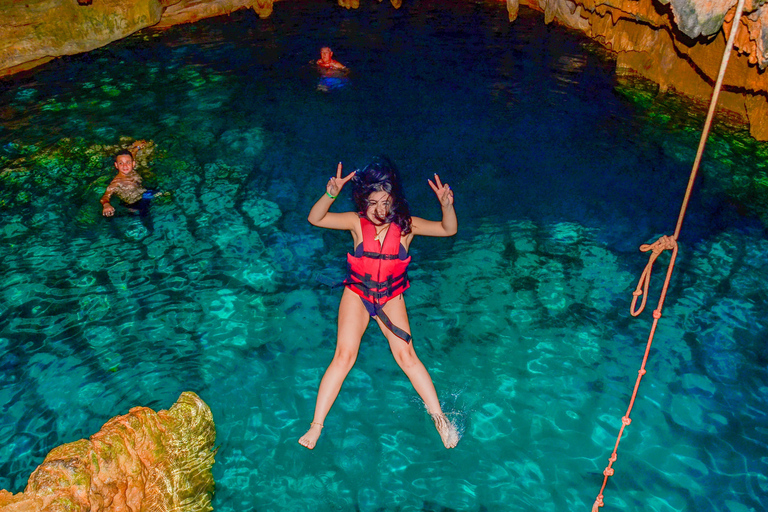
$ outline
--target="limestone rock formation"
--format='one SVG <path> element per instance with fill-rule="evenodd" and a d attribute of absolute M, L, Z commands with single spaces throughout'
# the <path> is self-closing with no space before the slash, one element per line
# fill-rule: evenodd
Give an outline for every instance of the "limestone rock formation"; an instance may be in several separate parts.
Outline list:
<path fill-rule="evenodd" d="M 113 418 L 88 440 L 84 439 L 54 448 L 30 477 L 25 491 L 14 495 L 0 489 L 0 512 L 66 512 L 96 510 L 106 512 L 150 510 L 154 511 L 201 512 L 212 510 L 213 480 L 211 470 L 214 460 L 215 429 L 210 409 L 195 393 L 185 391 L 169 410 L 156 412 L 144 407 L 134 407 L 126 415 Z"/>
<path fill-rule="evenodd" d="M 143 28 L 155 25 L 161 18 L 163 7 L 161 0 L 102 0 L 86 6 L 68 0 L 31 0 L 24 2 L 13 0 L 0 0 L 0 76 L 10 74 L 37 66 L 58 56 L 85 52 L 122 38 Z"/>
<path fill-rule="evenodd" d="M 32 68 L 59 56 L 81 53 L 100 47 L 151 26 L 164 27 L 230 13 L 238 9 L 251 8 L 262 18 L 271 15 L 274 0 L 101 0 L 97 2 L 81 3 L 70 0 L 0 0 L 0 76 L 7 75 Z"/>
<path fill-rule="evenodd" d="M 159 28 L 197 21 L 205 18 L 227 14 L 243 8 L 253 8 L 260 18 L 265 18 L 272 14 L 274 0 L 177 0 L 167 7 L 160 22 L 155 26 Z"/>
<path fill-rule="evenodd" d="M 522 0 L 522 4 L 543 12 L 546 23 L 554 21 L 583 32 L 617 54 L 618 72 L 631 71 L 659 84 L 661 90 L 672 88 L 679 92 L 709 101 L 719 69 L 727 38 L 732 26 L 737 0 Z M 768 140 L 768 74 L 764 71 L 768 63 L 768 4 L 759 0 L 747 0 L 735 42 L 736 50 L 730 59 L 718 105 L 748 118 L 752 135 L 759 140 Z M 507 0 L 510 19 L 516 17 L 516 0 Z"/>

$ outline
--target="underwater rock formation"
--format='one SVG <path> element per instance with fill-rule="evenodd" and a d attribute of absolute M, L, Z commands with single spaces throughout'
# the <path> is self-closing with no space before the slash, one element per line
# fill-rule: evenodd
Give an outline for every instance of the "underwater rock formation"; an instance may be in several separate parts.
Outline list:
<path fill-rule="evenodd" d="M 618 72 L 630 71 L 658 83 L 661 91 L 671 88 L 690 96 L 709 100 L 734 16 L 736 0 L 497 0 L 506 4 L 511 22 L 516 18 L 521 4 L 543 12 L 545 23 L 557 22 L 583 32 L 617 54 Z M 165 27 L 230 13 L 238 9 L 251 8 L 263 19 L 272 13 L 274 0 L 107 0 L 86 4 L 65 0 L 33 0 L 23 3 L 12 0 L 0 0 L 0 76 L 35 67 L 57 56 L 88 51 L 147 27 Z M 744 13 L 721 95 L 719 105 L 740 115 L 748 121 L 752 135 L 759 140 L 768 140 L 768 37 L 768 1 L 746 0 Z M 358 8 L 361 0 L 337 0 L 339 7 Z M 389 0 L 396 9 L 403 0 Z"/>
<path fill-rule="evenodd" d="M 25 491 L 14 495 L 0 489 L 0 512 L 73 511 L 115 511 L 138 510 L 199 512 L 210 511 L 214 484 L 211 470 L 214 460 L 215 427 L 210 409 L 195 393 L 185 391 L 170 409 L 157 412 L 145 407 L 133 407 L 128 414 L 111 419 L 89 439 L 66 444 L 53 449 L 30 477 Z"/>

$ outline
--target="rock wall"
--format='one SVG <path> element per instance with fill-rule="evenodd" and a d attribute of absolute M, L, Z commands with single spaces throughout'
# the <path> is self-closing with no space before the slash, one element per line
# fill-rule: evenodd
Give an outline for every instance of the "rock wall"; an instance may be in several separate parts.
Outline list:
<path fill-rule="evenodd" d="M 217 16 L 230 13 L 240 9 L 252 8 L 260 18 L 265 18 L 272 14 L 274 0 L 177 0 L 166 8 L 160 21 L 156 26 L 160 28 L 179 24 L 192 22 L 209 17 Z"/>
<path fill-rule="evenodd" d="M 143 28 L 155 25 L 160 21 L 164 8 L 159 0 L 99 0 L 90 5 L 81 5 L 74 0 L 31 0 L 23 2 L 15 0 L 0 0 L 0 76 L 32 68 L 61 55 L 70 55 L 85 52 L 122 38 Z"/>
<path fill-rule="evenodd" d="M 617 54 L 618 72 L 630 71 L 637 73 L 659 84 L 661 90 L 670 89 L 708 101 L 711 97 L 728 36 L 732 27 L 737 0 L 521 0 L 521 4 L 542 11 L 546 24 L 554 21 L 583 32 Z M 768 73 L 764 72 L 768 64 L 768 3 L 761 3 L 757 0 L 747 0 L 739 26 L 734 51 L 730 58 L 718 105 L 746 117 L 752 135 L 759 140 L 768 140 Z M 518 0 L 506 0 L 511 21 L 517 16 Z"/>
<path fill-rule="evenodd" d="M 145 407 L 132 408 L 127 415 L 113 418 L 88 440 L 81 440 L 54 448 L 30 477 L 25 491 L 14 495 L 0 489 L 0 512 L 79 511 L 121 512 L 145 510 L 171 512 L 210 512 L 214 484 L 211 470 L 214 460 L 215 429 L 210 409 L 196 394 L 186 391 L 168 411 L 155 412 Z"/>
<path fill-rule="evenodd" d="M 35 67 L 59 56 L 86 52 L 120 39 L 147 27 L 165 27 L 230 13 L 238 9 L 251 8 L 262 18 L 272 14 L 274 0 L 36 0 L 0 0 L 0 77 Z"/>
<path fill-rule="evenodd" d="M 581 31 L 616 53 L 618 72 L 635 72 L 659 84 L 662 91 L 672 87 L 679 92 L 706 100 L 710 98 L 733 17 L 737 0 L 497 0 L 506 3 L 511 21 L 516 19 L 520 4 L 543 12 L 545 23 L 556 22 Z M 59 56 L 89 51 L 147 27 L 164 27 L 229 13 L 239 9 L 251 8 L 261 17 L 270 16 L 275 0 L 99 0 L 87 5 L 80 5 L 90 0 L 0 0 L 0 76 L 32 68 Z M 760 140 L 768 140 L 768 33 L 768 3 L 764 0 L 747 0 L 743 16 L 740 21 L 735 54 L 731 57 L 719 105 L 745 117 L 753 136 Z M 336 0 L 344 8 L 358 8 L 361 0 Z M 389 0 L 396 9 L 403 0 Z"/>

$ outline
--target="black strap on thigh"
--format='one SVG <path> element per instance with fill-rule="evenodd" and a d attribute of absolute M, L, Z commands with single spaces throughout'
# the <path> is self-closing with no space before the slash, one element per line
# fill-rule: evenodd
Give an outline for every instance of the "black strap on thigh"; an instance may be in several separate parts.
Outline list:
<path fill-rule="evenodd" d="M 379 317 L 384 325 L 394 334 L 398 337 L 402 339 L 407 343 L 410 343 L 412 339 L 411 335 L 402 329 L 394 325 L 391 321 L 383 311 L 383 306 L 379 304 L 374 304 L 374 309 L 376 313 L 377 317 Z"/>

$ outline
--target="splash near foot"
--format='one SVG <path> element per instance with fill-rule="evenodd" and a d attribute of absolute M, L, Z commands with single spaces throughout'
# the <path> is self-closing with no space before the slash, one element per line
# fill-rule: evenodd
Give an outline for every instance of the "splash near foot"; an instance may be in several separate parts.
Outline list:
<path fill-rule="evenodd" d="M 430 415 L 432 419 L 444 445 L 448 449 L 453 448 L 458 444 L 459 436 L 456 426 L 448 419 L 444 413 Z"/>

